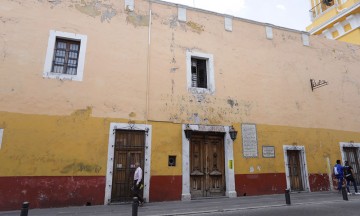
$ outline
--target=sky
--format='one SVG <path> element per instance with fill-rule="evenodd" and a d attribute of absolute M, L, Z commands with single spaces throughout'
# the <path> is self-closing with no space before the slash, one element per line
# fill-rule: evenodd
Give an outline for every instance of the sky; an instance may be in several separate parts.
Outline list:
<path fill-rule="evenodd" d="M 265 23 L 268 23 L 283 27 L 304 31 L 307 25 L 311 24 L 309 12 L 310 8 L 310 0 L 162 0 L 165 1 L 180 4 L 202 9 L 230 15 L 237 17 L 253 20 Z"/>

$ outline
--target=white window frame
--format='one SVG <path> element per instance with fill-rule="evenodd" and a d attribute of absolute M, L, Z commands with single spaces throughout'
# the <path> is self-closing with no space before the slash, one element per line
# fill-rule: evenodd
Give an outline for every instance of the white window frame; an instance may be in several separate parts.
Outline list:
<path fill-rule="evenodd" d="M 198 94 L 214 94 L 215 92 L 215 88 L 214 69 L 214 62 L 213 55 L 211 54 L 202 53 L 198 52 L 193 52 L 188 50 L 186 53 L 187 73 L 187 87 L 190 92 Z M 207 88 L 202 88 L 192 87 L 192 83 L 191 64 L 191 59 L 194 58 L 202 59 L 206 60 L 206 66 L 207 72 L 206 70 L 207 76 Z"/>
<path fill-rule="evenodd" d="M 43 77 L 48 78 L 59 79 L 64 80 L 64 79 L 68 80 L 81 81 L 83 80 L 85 57 L 87 42 L 87 37 L 88 36 L 79 34 L 50 30 L 46 55 L 43 74 Z M 77 74 L 75 75 L 55 73 L 52 72 L 52 66 L 54 51 L 56 40 L 58 38 L 76 41 L 80 41 L 80 47 L 78 61 Z"/>

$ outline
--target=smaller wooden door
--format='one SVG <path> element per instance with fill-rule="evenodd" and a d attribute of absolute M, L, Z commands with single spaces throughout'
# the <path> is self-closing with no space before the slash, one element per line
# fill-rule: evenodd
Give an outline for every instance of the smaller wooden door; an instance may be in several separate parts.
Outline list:
<path fill-rule="evenodd" d="M 133 194 L 130 189 L 133 185 L 133 178 L 136 167 L 134 163 L 139 162 L 142 169 L 144 169 L 144 157 L 145 135 L 145 131 L 116 130 L 114 153 L 113 176 L 112 185 L 111 202 L 127 202 L 132 200 Z"/>
<path fill-rule="evenodd" d="M 288 168 L 289 172 L 290 184 L 291 191 L 303 191 L 302 175 L 302 171 L 300 161 L 300 154 L 301 152 L 297 150 L 289 150 L 287 151 L 288 161 Z"/>
<path fill-rule="evenodd" d="M 354 147 L 344 147 L 345 161 L 348 161 L 350 166 L 352 166 L 353 170 L 354 178 L 358 186 L 359 184 L 360 186 L 360 171 L 358 151 L 358 148 Z"/>

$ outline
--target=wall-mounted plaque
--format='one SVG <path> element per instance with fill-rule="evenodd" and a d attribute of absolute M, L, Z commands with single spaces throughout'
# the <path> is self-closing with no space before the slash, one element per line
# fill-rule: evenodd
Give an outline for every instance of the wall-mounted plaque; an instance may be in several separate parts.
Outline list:
<path fill-rule="evenodd" d="M 246 157 L 258 157 L 258 147 L 257 138 L 256 125 L 254 124 L 242 124 L 242 131 L 243 151 L 243 156 Z"/>
<path fill-rule="evenodd" d="M 275 158 L 275 147 L 273 146 L 262 146 L 262 153 L 264 158 Z"/>

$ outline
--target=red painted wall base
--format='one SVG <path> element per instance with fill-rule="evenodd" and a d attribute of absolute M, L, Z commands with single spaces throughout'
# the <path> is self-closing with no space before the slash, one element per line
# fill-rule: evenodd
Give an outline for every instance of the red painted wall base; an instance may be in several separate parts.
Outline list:
<path fill-rule="evenodd" d="M 182 176 L 151 176 L 149 200 L 152 202 L 157 201 L 166 201 L 181 200 L 182 184 Z"/>
<path fill-rule="evenodd" d="M 284 193 L 284 191 L 286 188 L 286 179 L 284 173 L 268 173 L 266 174 L 239 174 L 235 175 L 235 186 L 238 196 L 259 195 Z"/>
<path fill-rule="evenodd" d="M 330 185 L 329 178 L 328 174 L 310 174 L 309 177 L 310 188 L 312 192 L 321 191 L 330 191 Z"/>
<path fill-rule="evenodd" d="M 46 176 L 40 177 L 0 177 L 0 211 L 13 210 L 20 210 L 22 202 L 26 201 L 30 202 L 30 208 L 45 208 L 54 207 L 77 206 L 86 205 L 87 201 L 93 205 L 104 204 L 105 177 L 101 176 L 97 177 L 88 176 L 80 177 L 64 177 L 54 176 L 50 177 Z"/>
<path fill-rule="evenodd" d="M 64 177 L 54 176 L 52 177 L 0 177 L 0 211 L 15 210 L 20 210 L 22 202 L 26 201 L 30 202 L 30 208 L 46 208 L 55 207 L 78 206 L 85 205 L 90 202 L 93 205 L 104 205 L 105 181 L 105 176 Z M 235 175 L 235 186 L 238 196 L 251 195 L 278 194 L 283 193 L 286 188 L 286 178 L 284 173 L 269 173 L 267 174 L 239 174 Z M 181 200 L 182 184 L 182 176 L 152 176 L 150 182 L 150 196 L 149 198 L 151 202 L 160 201 L 164 201 Z M 310 174 L 309 179 L 311 191 L 326 191 L 330 190 L 329 178 L 327 174 Z"/>

